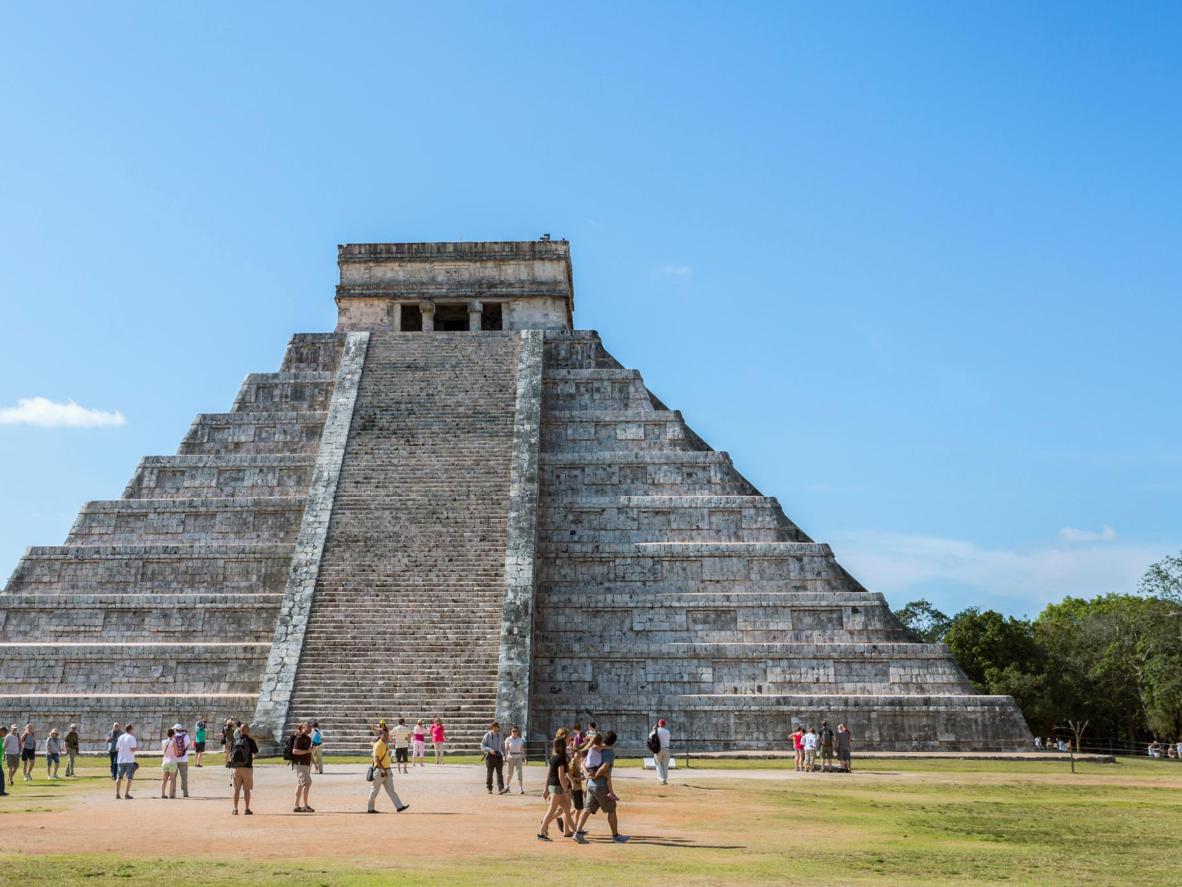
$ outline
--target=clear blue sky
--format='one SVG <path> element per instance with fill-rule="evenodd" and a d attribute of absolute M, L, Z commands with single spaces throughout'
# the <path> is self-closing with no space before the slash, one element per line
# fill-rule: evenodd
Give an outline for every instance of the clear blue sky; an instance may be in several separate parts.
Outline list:
<path fill-rule="evenodd" d="M 608 347 L 697 429 L 816 539 L 830 541 L 853 573 L 897 604 L 925 595 L 950 611 L 973 603 L 1026 614 L 1061 596 L 1130 589 L 1149 561 L 1182 547 L 1182 420 L 1178 406 L 1182 200 L 1182 8 L 1177 4 L 930 3 L 566 4 L 139 4 L 18 5 L 7 9 L 0 63 L 0 410 L 36 397 L 124 415 L 122 427 L 27 427 L 18 409 L 0 429 L 0 574 L 6 576 L 27 544 L 60 544 L 83 500 L 118 498 L 140 455 L 173 452 L 196 412 L 227 410 L 245 373 L 274 370 L 291 332 L 331 330 L 337 242 L 569 237 L 575 263 L 578 326 L 600 330 Z"/>

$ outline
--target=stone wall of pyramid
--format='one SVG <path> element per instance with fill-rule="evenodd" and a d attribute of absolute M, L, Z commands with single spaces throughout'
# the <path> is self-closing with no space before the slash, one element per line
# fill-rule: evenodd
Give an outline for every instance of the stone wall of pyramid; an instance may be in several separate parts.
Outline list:
<path fill-rule="evenodd" d="M 639 372 L 619 366 L 593 332 L 546 332 L 537 579 L 530 720 L 535 734 L 577 718 L 595 720 L 637 743 L 658 716 L 669 718 L 679 738 L 697 748 L 782 748 L 793 723 L 847 723 L 862 749 L 1021 749 L 1029 747 L 1029 732 L 1012 698 L 977 695 L 944 645 L 911 644 L 881 595 L 868 592 L 837 563 L 828 545 L 814 542 L 787 518 L 776 500 L 760 494 L 735 468 L 727 453 L 713 450 L 644 386 Z"/>
<path fill-rule="evenodd" d="M 112 722 L 135 723 L 145 739 L 159 736 L 178 719 L 191 724 L 200 716 L 249 718 L 254 710 L 312 474 L 344 335 L 306 334 L 291 338 L 279 372 L 247 375 L 229 412 L 198 415 L 174 456 L 149 456 L 140 462 L 121 499 L 84 504 L 64 545 L 28 548 L 0 596 L 0 718 L 6 723 L 32 721 L 45 736 L 50 728 L 79 723 L 85 747 L 97 748 Z"/>

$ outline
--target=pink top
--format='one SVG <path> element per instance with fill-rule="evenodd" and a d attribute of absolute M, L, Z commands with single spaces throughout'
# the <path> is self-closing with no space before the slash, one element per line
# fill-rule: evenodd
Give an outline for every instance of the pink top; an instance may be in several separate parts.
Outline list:
<path fill-rule="evenodd" d="M 431 729 L 432 742 L 441 743 L 445 741 L 445 736 L 443 724 L 433 724 L 430 729 Z"/>

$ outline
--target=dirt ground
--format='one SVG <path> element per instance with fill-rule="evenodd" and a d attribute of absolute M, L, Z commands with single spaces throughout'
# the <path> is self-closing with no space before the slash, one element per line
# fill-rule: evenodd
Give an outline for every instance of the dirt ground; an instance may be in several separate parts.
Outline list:
<path fill-rule="evenodd" d="M 115 800 L 112 783 L 83 787 L 54 811 L 21 814 L 21 852 L 32 854 L 79 852 L 158 857 L 177 854 L 260 859 L 357 858 L 387 854 L 392 842 L 402 857 L 519 857 L 523 851 L 553 852 L 553 847 L 533 838 L 546 805 L 541 796 L 544 769 L 527 767 L 525 794 L 490 795 L 485 791 L 483 767 L 463 764 L 428 765 L 396 778 L 394 787 L 410 809 L 397 815 L 383 791 L 376 804 L 382 815 L 366 814 L 369 784 L 364 781 L 364 765 L 326 765 L 324 776 L 314 776 L 311 799 L 315 814 L 293 813 L 295 777 L 289 767 L 274 764 L 255 767 L 254 816 L 232 815 L 228 771 L 220 767 L 190 768 L 190 798 L 160 799 L 157 767 L 146 761 L 135 782 L 133 800 Z M 620 770 L 616 775 L 621 831 L 638 844 L 709 845 L 713 836 L 703 830 L 702 798 L 686 790 L 687 778 L 676 776 L 668 787 L 657 786 L 652 771 Z M 769 771 L 736 773 L 693 769 L 692 783 L 742 779 L 790 779 L 800 774 Z M 589 825 L 591 843 L 607 843 L 607 822 L 601 813 Z M 708 819 L 738 814 L 724 798 L 712 798 Z M 590 850 L 562 840 L 553 826 L 554 844 L 570 843 L 573 852 Z"/>

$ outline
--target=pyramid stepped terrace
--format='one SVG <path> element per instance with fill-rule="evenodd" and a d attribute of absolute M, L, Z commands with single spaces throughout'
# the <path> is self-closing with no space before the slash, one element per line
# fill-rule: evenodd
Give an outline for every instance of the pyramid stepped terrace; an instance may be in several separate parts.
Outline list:
<path fill-rule="evenodd" d="M 97 747 L 112 722 L 134 721 L 149 740 L 177 721 L 241 717 L 274 742 L 301 720 L 319 720 L 334 751 L 361 750 L 378 718 L 443 718 L 454 748 L 473 748 L 490 718 L 524 725 L 534 741 L 577 718 L 617 730 L 625 747 L 638 748 L 655 717 L 668 717 L 688 748 L 779 749 L 796 722 L 845 722 L 862 750 L 1024 750 L 1030 734 L 1012 698 L 976 694 L 944 645 L 911 643 L 881 594 L 868 591 L 839 565 L 828 545 L 813 540 L 646 386 L 639 371 L 620 366 L 593 331 L 576 331 L 569 243 L 545 239 L 527 242 L 350 244 L 338 247 L 337 331 L 293 336 L 278 372 L 248 375 L 229 412 L 199 415 L 174 456 L 147 456 L 118 500 L 85 504 L 63 546 L 29 548 L 0 596 L 0 710 L 9 721 L 80 725 L 85 747 Z"/>

